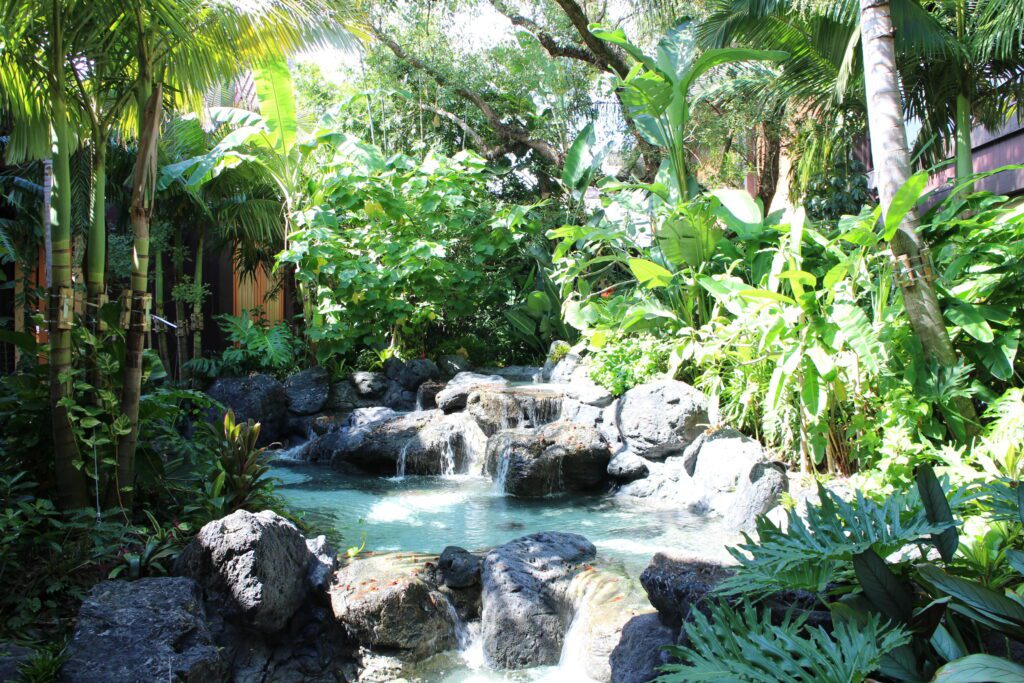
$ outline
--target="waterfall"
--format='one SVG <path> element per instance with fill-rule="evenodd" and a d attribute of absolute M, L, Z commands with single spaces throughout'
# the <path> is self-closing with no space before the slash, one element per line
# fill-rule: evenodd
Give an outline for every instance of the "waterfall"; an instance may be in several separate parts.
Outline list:
<path fill-rule="evenodd" d="M 562 673 L 571 675 L 571 681 L 587 681 L 591 680 L 586 674 L 587 636 L 588 601 L 585 596 L 577 608 L 564 639 L 558 666 Z"/>
<path fill-rule="evenodd" d="M 511 452 L 509 448 L 505 448 L 500 453 L 496 471 L 494 477 L 494 487 L 495 491 L 504 494 L 506 489 L 506 485 L 511 461 Z"/>
<path fill-rule="evenodd" d="M 397 462 L 396 478 L 400 479 L 404 478 L 406 474 L 406 467 L 408 451 L 416 439 L 412 438 L 407 441 L 400 452 Z"/>
<path fill-rule="evenodd" d="M 456 447 L 459 436 L 455 430 L 449 430 L 444 439 L 441 445 L 440 454 L 441 458 L 440 465 L 440 474 L 443 476 L 451 476 L 455 474 L 456 468 Z"/>

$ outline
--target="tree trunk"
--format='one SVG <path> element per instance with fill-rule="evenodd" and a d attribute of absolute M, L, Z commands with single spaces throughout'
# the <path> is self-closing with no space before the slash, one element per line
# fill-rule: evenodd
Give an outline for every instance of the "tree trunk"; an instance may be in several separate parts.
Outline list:
<path fill-rule="evenodd" d="M 146 321 L 143 304 L 148 288 L 148 273 L 151 207 L 153 192 L 155 163 L 161 123 L 162 86 L 158 81 L 150 87 L 145 76 L 147 65 L 142 63 L 143 76 L 140 80 L 139 103 L 145 102 L 139 136 L 138 150 L 133 175 L 130 214 L 134 246 L 130 289 L 129 293 L 130 319 L 125 354 L 121 408 L 131 424 L 131 431 L 118 440 L 116 484 L 108 494 L 108 504 L 131 509 L 135 472 L 135 456 L 138 438 L 138 420 Z M 143 97 L 148 89 L 148 98 Z"/>
<path fill-rule="evenodd" d="M 758 197 L 766 209 L 771 207 L 776 193 L 780 176 L 780 159 L 782 147 L 782 141 L 777 126 L 772 122 L 762 123 L 757 126 L 755 137 L 755 148 L 756 166 L 758 177 Z M 788 191 L 788 181 L 783 187 Z"/>
<path fill-rule="evenodd" d="M 971 105 L 969 99 L 962 94 L 958 94 L 956 105 L 956 137 L 955 146 L 956 168 L 956 179 L 959 184 L 969 178 L 974 172 L 972 154 L 972 138 Z M 968 194 L 974 190 L 971 184 L 963 186 L 961 193 Z"/>
<path fill-rule="evenodd" d="M 94 318 L 98 315 L 98 307 L 99 297 L 105 293 L 106 230 L 105 221 L 105 191 L 107 168 L 107 147 L 101 131 L 94 131 L 93 183 L 93 205 L 92 220 L 89 227 L 87 247 L 87 286 L 88 298 L 87 315 Z"/>
<path fill-rule="evenodd" d="M 159 250 L 153 254 L 154 266 L 154 310 L 157 316 L 163 320 L 157 321 L 156 333 L 158 352 L 165 369 L 169 371 L 170 367 L 168 351 L 167 328 L 166 324 L 161 321 L 166 319 L 165 306 L 165 283 L 163 261 L 163 252 Z"/>
<path fill-rule="evenodd" d="M 876 183 L 883 212 L 887 211 L 898 190 L 905 184 L 910 174 L 909 155 L 895 58 L 894 33 L 888 0 L 861 0 L 861 20 L 867 103 L 867 113 Z M 927 356 L 948 368 L 959 361 L 950 339 L 927 263 L 927 250 L 917 230 L 918 222 L 915 210 L 910 210 L 890 243 L 900 284 L 907 316 Z M 956 405 L 968 424 L 976 424 L 976 414 L 970 401 L 964 400 Z"/>
<path fill-rule="evenodd" d="M 187 340 L 188 322 L 186 315 L 184 302 L 176 298 L 175 303 L 175 318 L 177 326 L 175 333 L 177 364 L 177 372 L 176 376 L 179 381 L 184 379 L 185 365 L 189 359 L 186 341 Z M 174 272 L 174 284 L 180 283 L 184 270 L 184 255 L 181 231 L 175 231 L 173 260 Z"/>
<path fill-rule="evenodd" d="M 199 232 L 196 249 L 194 269 L 194 283 L 196 287 L 197 297 L 193 305 L 193 325 L 194 333 L 192 358 L 202 358 L 203 303 L 201 294 L 202 290 L 205 242 L 206 231 L 205 227 L 201 227 Z"/>
<path fill-rule="evenodd" d="M 53 180 L 56 191 L 56 220 L 51 227 L 52 255 L 52 279 L 50 285 L 48 307 L 50 393 L 54 447 L 54 462 L 58 501 L 63 509 L 84 508 L 88 503 L 87 485 L 77 444 L 67 409 L 61 402 L 72 396 L 70 373 L 72 369 L 71 324 L 61 325 L 58 321 L 62 303 L 67 303 L 67 312 L 73 311 L 73 306 L 61 297 L 72 297 L 71 250 L 71 188 L 70 173 L 71 139 L 66 101 L 66 78 L 63 49 L 63 17 L 55 4 L 51 39 L 52 109 L 52 123 L 56 138 L 56 152 L 53 158 Z"/>

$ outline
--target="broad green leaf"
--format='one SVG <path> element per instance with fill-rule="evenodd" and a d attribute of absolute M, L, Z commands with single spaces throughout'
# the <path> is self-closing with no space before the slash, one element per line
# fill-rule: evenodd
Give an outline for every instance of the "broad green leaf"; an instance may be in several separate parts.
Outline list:
<path fill-rule="evenodd" d="M 923 579 L 945 593 L 973 608 L 997 618 L 1019 626 L 1024 626 L 1024 606 L 1007 597 L 980 584 L 969 580 L 947 574 L 936 567 L 929 565 L 920 565 L 919 571 Z"/>
<path fill-rule="evenodd" d="M 629 42 L 624 30 L 621 28 L 616 28 L 612 29 L 603 27 L 598 24 L 591 24 L 589 28 L 590 32 L 596 37 L 600 39 L 611 43 L 620 47 L 631 56 L 650 70 L 660 73 L 660 70 L 656 62 L 645 54 L 636 46 Z"/>
<path fill-rule="evenodd" d="M 884 229 L 884 239 L 887 241 L 891 240 L 908 213 L 912 210 L 919 200 L 929 180 L 929 176 L 927 171 L 922 170 L 912 175 L 896 193 L 885 215 Z"/>
<path fill-rule="evenodd" d="M 261 114 L 266 124 L 272 148 L 282 155 L 288 154 L 296 141 L 298 125 L 294 92 L 290 73 L 286 60 L 278 59 L 264 64 L 254 71 L 253 75 Z"/>
<path fill-rule="evenodd" d="M 883 559 L 870 548 L 853 556 L 853 565 L 859 584 L 870 601 L 884 614 L 897 623 L 907 623 L 911 618 L 913 611 L 912 595 L 899 579 L 889 568 Z"/>
<path fill-rule="evenodd" d="M 778 274 L 779 279 L 787 279 L 792 283 L 801 285 L 812 288 L 815 286 L 817 281 L 814 275 L 808 272 L 801 270 L 788 270 Z"/>
<path fill-rule="evenodd" d="M 958 641 L 944 626 L 940 624 L 931 635 L 930 642 L 937 652 L 947 661 L 952 661 L 963 657 L 966 653 L 964 647 Z"/>
<path fill-rule="evenodd" d="M 815 417 L 819 417 L 822 406 L 819 400 L 819 377 L 816 369 L 813 363 L 805 359 L 801 390 L 801 395 L 803 406 L 809 414 Z"/>
<path fill-rule="evenodd" d="M 779 293 L 761 289 L 748 288 L 738 292 L 739 296 L 751 300 L 768 300 L 792 305 L 796 304 L 795 300 L 790 297 Z"/>
<path fill-rule="evenodd" d="M 946 317 L 955 325 L 977 340 L 987 344 L 994 340 L 994 333 L 982 312 L 972 304 L 954 298 L 945 312 Z"/>
<path fill-rule="evenodd" d="M 1024 679 L 1024 666 L 995 656 L 984 654 L 974 654 L 949 663 L 940 668 L 933 679 L 933 683 L 1021 683 Z"/>
<path fill-rule="evenodd" d="M 587 124 L 575 139 L 565 157 L 562 175 L 562 181 L 569 190 L 576 189 L 581 180 L 585 177 L 593 159 L 593 148 L 596 142 L 593 122 Z"/>
<path fill-rule="evenodd" d="M 813 346 L 807 349 L 806 354 L 814 364 L 819 374 L 826 379 L 834 379 L 835 368 L 832 356 L 819 346 Z"/>
<path fill-rule="evenodd" d="M 643 259 L 629 259 L 629 267 L 631 271 L 641 285 L 648 289 L 665 287 L 670 284 L 673 276 L 671 272 L 656 263 Z"/>
<path fill-rule="evenodd" d="M 921 465 L 916 474 L 916 483 L 928 520 L 934 524 L 948 524 L 947 528 L 938 534 L 932 534 L 932 540 L 945 562 L 951 562 L 959 545 L 959 537 L 948 501 L 940 483 L 933 470 L 929 465 Z"/>
<path fill-rule="evenodd" d="M 832 291 L 838 283 L 844 279 L 847 275 L 849 270 L 848 264 L 844 263 L 839 263 L 832 267 L 826 274 L 823 279 L 823 287 L 827 290 Z"/>
<path fill-rule="evenodd" d="M 741 223 L 748 224 L 760 224 L 763 219 L 761 208 L 749 193 L 741 189 L 719 189 L 710 191 L 711 195 L 718 199 L 731 216 Z"/>

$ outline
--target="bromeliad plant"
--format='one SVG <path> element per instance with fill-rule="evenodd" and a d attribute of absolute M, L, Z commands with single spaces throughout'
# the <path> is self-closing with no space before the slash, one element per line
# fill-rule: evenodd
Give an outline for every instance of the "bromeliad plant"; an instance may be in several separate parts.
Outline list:
<path fill-rule="evenodd" d="M 212 475 L 204 484 L 205 489 L 199 503 L 185 508 L 187 512 L 197 514 L 203 522 L 222 517 L 240 509 L 256 511 L 274 506 L 273 494 L 274 480 L 269 475 L 270 467 L 264 456 L 265 449 L 257 446 L 261 425 L 250 420 L 242 423 L 237 422 L 233 411 L 227 410 L 215 442 Z"/>

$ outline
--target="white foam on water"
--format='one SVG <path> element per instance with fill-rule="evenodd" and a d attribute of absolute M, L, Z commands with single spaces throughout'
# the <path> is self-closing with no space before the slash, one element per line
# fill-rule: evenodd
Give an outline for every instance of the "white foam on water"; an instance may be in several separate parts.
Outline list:
<path fill-rule="evenodd" d="M 407 494 L 400 494 L 379 500 L 372 505 L 367 516 L 369 520 L 379 522 L 393 522 L 400 521 L 416 524 L 423 524 L 422 520 L 417 520 L 417 515 L 423 513 L 431 514 L 438 513 L 459 505 L 467 500 L 472 494 L 461 491 L 421 492 L 411 492 Z"/>

